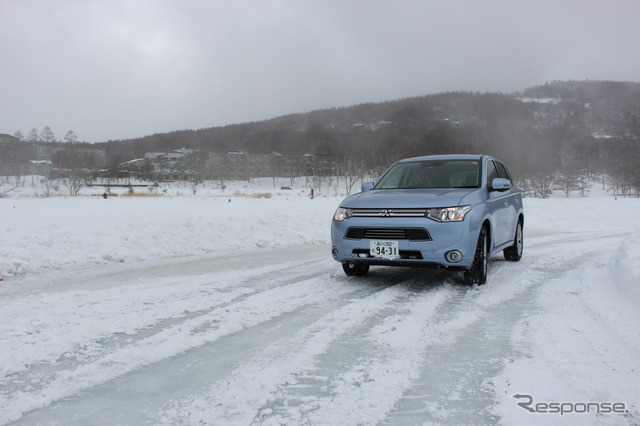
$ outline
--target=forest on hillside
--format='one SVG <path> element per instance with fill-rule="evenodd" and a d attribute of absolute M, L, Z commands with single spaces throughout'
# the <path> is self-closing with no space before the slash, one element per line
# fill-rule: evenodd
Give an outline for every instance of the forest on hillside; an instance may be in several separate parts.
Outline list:
<path fill-rule="evenodd" d="M 567 191 L 586 190 L 596 179 L 605 179 L 619 193 L 639 193 L 640 186 L 640 83 L 600 81 L 556 81 L 511 94 L 459 92 L 440 93 L 380 103 L 372 103 L 284 116 L 261 122 L 247 123 L 214 128 L 157 134 L 134 140 L 105 142 L 110 165 L 142 156 L 148 151 L 169 150 L 183 147 L 215 152 L 236 151 L 260 154 L 278 153 L 295 155 L 308 154 L 336 157 L 340 173 L 377 175 L 398 159 L 412 156 L 453 153 L 483 153 L 496 156 L 509 164 L 520 185 L 535 196 L 546 196 L 553 187 Z"/>
<path fill-rule="evenodd" d="M 206 177 L 202 153 L 244 152 L 250 154 L 315 155 L 335 158 L 336 176 L 377 176 L 398 159 L 422 155 L 456 153 L 481 153 L 496 156 L 507 163 L 518 184 L 530 195 L 544 198 L 554 189 L 585 194 L 595 181 L 601 181 L 619 194 L 640 194 L 640 83 L 601 81 L 555 81 L 512 94 L 461 92 L 447 92 L 378 103 L 370 103 L 283 116 L 264 121 L 151 135 L 139 139 L 110 141 L 90 146 L 104 148 L 107 167 L 115 174 L 119 163 L 142 157 L 149 152 L 188 148 L 197 151 L 184 166 Z"/>

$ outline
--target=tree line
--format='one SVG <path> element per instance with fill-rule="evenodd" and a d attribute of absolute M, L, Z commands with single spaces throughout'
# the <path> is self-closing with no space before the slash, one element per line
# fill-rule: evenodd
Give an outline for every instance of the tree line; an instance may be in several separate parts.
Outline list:
<path fill-rule="evenodd" d="M 183 147 L 209 152 L 240 151 L 255 154 L 269 154 L 276 152 L 288 155 L 309 154 L 336 158 L 335 176 L 344 176 L 346 186 L 356 177 L 377 176 L 396 160 L 413 156 L 454 153 L 484 153 L 498 157 L 507 163 L 519 184 L 532 196 L 545 197 L 555 188 L 568 194 L 577 191 L 585 195 L 595 181 L 603 180 L 619 194 L 639 194 L 640 187 L 640 83 L 596 81 L 556 81 L 511 94 L 464 92 L 447 92 L 378 103 L 372 103 L 293 114 L 259 122 L 245 123 L 205 129 L 156 134 L 137 139 L 109 141 L 94 145 L 105 147 L 108 167 L 114 171 L 118 163 L 141 157 L 149 151 L 167 151 Z M 49 133 L 42 130 L 41 137 Z"/>
<path fill-rule="evenodd" d="M 33 143 L 38 142 L 42 142 L 49 143 L 56 142 L 55 135 L 51 128 L 47 125 L 45 125 L 40 133 L 36 127 L 31 129 L 25 138 L 24 134 L 19 130 L 16 131 L 13 136 L 20 141 L 24 141 Z M 77 143 L 79 140 L 77 134 L 72 130 L 68 130 L 62 140 L 66 143 Z"/>
<path fill-rule="evenodd" d="M 601 81 L 556 81 L 511 94 L 462 92 L 448 92 L 379 103 L 372 103 L 284 116 L 260 122 L 238 124 L 215 128 L 158 134 L 132 140 L 107 142 L 108 157 L 114 161 L 142 156 L 145 151 L 183 147 L 221 152 L 233 150 L 264 154 L 275 151 L 295 155 L 309 154 L 333 157 L 337 160 L 336 176 L 377 176 L 396 160 L 411 156 L 454 153 L 485 153 L 500 158 L 509 164 L 518 182 L 531 196 L 546 197 L 554 189 L 585 194 L 594 181 L 605 178 L 618 194 L 640 193 L 640 89 L 640 83 Z"/>

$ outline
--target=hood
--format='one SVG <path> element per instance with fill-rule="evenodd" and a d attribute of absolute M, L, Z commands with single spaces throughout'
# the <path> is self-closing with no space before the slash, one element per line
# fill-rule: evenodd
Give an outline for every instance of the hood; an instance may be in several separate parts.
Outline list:
<path fill-rule="evenodd" d="M 458 206 L 462 198 L 466 195 L 479 189 L 408 189 L 386 190 L 372 190 L 355 194 L 345 199 L 340 205 L 346 208 L 430 208 Z"/>

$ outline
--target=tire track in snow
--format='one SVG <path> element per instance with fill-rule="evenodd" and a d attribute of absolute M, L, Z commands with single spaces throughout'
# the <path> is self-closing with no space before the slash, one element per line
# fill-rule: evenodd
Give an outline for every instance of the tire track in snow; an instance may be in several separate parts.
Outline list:
<path fill-rule="evenodd" d="M 466 289 L 448 297 L 446 303 L 437 303 L 438 313 L 426 307 L 436 299 L 430 292 L 419 302 L 415 300 L 397 308 L 408 313 L 385 316 L 383 323 L 357 335 L 364 336 L 341 352 L 349 354 L 350 361 L 341 360 L 341 364 L 351 365 L 350 369 L 338 370 L 334 359 L 333 371 L 323 372 L 316 369 L 308 370 L 303 383 L 284 384 L 279 391 L 277 401 L 264 405 L 254 422 L 261 424 L 376 424 L 380 422 L 392 424 L 423 423 L 428 416 L 433 421 L 440 421 L 449 416 L 462 423 L 485 422 L 489 424 L 498 420 L 489 412 L 495 396 L 485 378 L 495 376 L 503 366 L 505 353 L 511 354 L 510 337 L 513 326 L 531 307 L 536 285 L 553 276 L 566 272 L 567 263 L 586 260 L 586 254 L 576 258 L 571 255 L 551 268 L 546 258 L 521 265 L 492 261 L 491 285 Z M 445 390 L 452 404 L 431 405 L 428 401 L 437 401 Z"/>
<path fill-rule="evenodd" d="M 277 362 L 269 363 L 269 357 L 252 355 L 242 366 L 255 366 L 256 383 L 242 377 L 241 366 L 233 369 L 241 374 L 228 383 L 238 385 L 228 393 L 241 400 L 242 390 L 259 393 L 254 399 L 263 403 L 251 407 L 236 401 L 236 412 L 227 412 L 223 407 L 218 409 L 226 420 L 243 419 L 266 423 L 284 419 L 299 419 L 304 422 L 340 419 L 340 423 L 374 423 L 387 416 L 388 422 L 398 424 L 413 408 L 421 420 L 430 417 L 436 422 L 472 413 L 477 407 L 465 407 L 460 395 L 463 388 L 468 386 L 470 392 L 487 392 L 487 384 L 482 378 L 494 371 L 475 365 L 473 355 L 486 358 L 488 353 L 469 345 L 459 346 L 460 342 L 474 335 L 493 338 L 486 330 L 503 314 L 521 315 L 522 309 L 508 305 L 516 298 L 528 299 L 536 294 L 536 285 L 549 278 L 561 276 L 577 264 L 588 261 L 591 252 L 571 251 L 570 244 L 560 237 L 529 245 L 523 262 L 514 264 L 492 261 L 489 285 L 472 288 L 437 285 L 434 291 L 453 292 L 433 317 L 419 317 L 425 313 L 410 307 L 417 297 L 410 292 L 420 287 L 417 276 L 420 272 L 381 268 L 365 279 L 343 278 L 338 272 L 326 274 L 333 261 L 300 263 L 300 267 L 275 268 L 261 275 L 253 269 L 247 271 L 247 287 L 260 286 L 260 279 L 274 284 L 230 302 L 226 307 L 216 306 L 179 319 L 175 322 L 159 323 L 150 335 L 139 334 L 140 340 L 114 344 L 115 352 L 92 358 L 89 364 L 65 366 L 42 388 L 27 385 L 8 395 L 13 399 L 0 402 L 0 407 L 21 410 L 20 404 L 35 398 L 36 408 L 129 373 L 162 360 L 173 360 L 177 354 L 217 341 L 227 336 L 245 336 L 248 329 L 282 317 L 281 324 L 291 320 L 292 328 L 280 331 L 293 336 L 278 342 L 256 341 L 252 346 L 257 353 L 264 344 L 277 355 L 278 348 L 289 348 L 291 358 L 277 358 L 291 361 L 287 369 L 278 370 Z M 361 310 L 378 294 L 392 293 L 399 290 L 404 294 L 351 327 L 352 316 L 342 315 L 343 325 L 327 323 L 335 312 L 350 305 Z M 179 419 L 190 419 L 186 408 L 191 407 L 196 418 L 209 408 L 197 405 L 216 400 L 205 393 L 191 405 L 181 399 L 167 412 Z M 450 368 L 451 355 L 461 349 L 478 351 L 456 361 L 469 368 Z M 337 331 L 337 337 L 321 334 L 314 342 L 311 324 L 317 324 Z M 439 370 L 444 372 L 439 376 L 450 387 L 428 388 L 429 375 Z M 376 387 L 394 389 L 395 397 L 385 397 L 375 393 Z M 362 410 L 359 417 L 350 413 L 354 403 L 356 407 L 381 406 L 376 410 Z M 411 322 L 412 318 L 422 318 L 429 325 L 414 321 L 418 330 L 396 326 Z M 407 365 L 416 366 L 420 376 L 404 371 Z M 497 354 L 511 355 L 512 348 L 498 348 Z M 433 405 L 433 401 L 442 401 L 440 390 L 447 396 L 445 404 Z M 273 374 L 263 376 L 259 367 L 265 365 Z M 511 326 L 505 325 L 496 335 L 508 333 Z M 309 342 L 307 353 L 298 353 L 305 342 Z M 388 366 L 399 374 L 380 373 Z M 554 247 L 561 252 L 558 257 L 551 257 Z M 594 252 L 602 242 L 595 241 L 591 246 Z M 406 349 L 406 340 L 419 343 Z M 339 360 L 332 357 L 336 352 L 346 356 Z M 429 270 L 428 277 L 440 277 Z M 222 391 L 226 389 L 221 382 L 216 382 Z M 302 271 L 308 280 L 299 279 Z M 357 319 L 359 311 L 351 312 Z M 219 333 L 222 326 L 227 333 Z M 399 282 L 401 286 L 388 287 Z"/>
<path fill-rule="evenodd" d="M 194 349 L 138 369 L 51 406 L 25 415 L 21 420 L 36 424 L 44 420 L 58 419 L 68 424 L 74 413 L 85 411 L 87 406 L 98 407 L 108 413 L 110 422 L 106 422 L 98 409 L 93 409 L 89 415 L 76 421 L 75 424 L 139 424 L 159 421 L 150 419 L 162 408 L 163 401 L 180 400 L 185 396 L 197 394 L 225 375 L 236 366 L 247 362 L 261 354 L 263 350 L 275 341 L 290 339 L 298 330 L 311 324 L 328 313 L 354 301 L 364 299 L 374 293 L 383 291 L 402 279 L 403 273 L 398 274 L 397 278 L 386 277 L 379 283 L 344 277 L 341 270 L 335 269 L 335 264 L 331 261 L 333 272 L 329 275 L 325 274 L 316 278 L 318 287 L 326 287 L 330 294 L 319 294 L 319 300 L 256 325 L 238 331 Z M 127 402 L 126 409 L 119 407 L 117 411 L 108 408 L 114 403 L 110 395 L 116 395 Z M 148 393 L 163 396 L 159 399 L 148 399 Z M 295 274 L 286 278 L 295 282 Z M 334 274 L 340 278 L 334 280 Z"/>
<path fill-rule="evenodd" d="M 58 400 L 72 396 L 80 391 L 108 381 L 142 367 L 168 358 L 269 320 L 285 313 L 294 311 L 306 305 L 314 304 L 321 300 L 330 300 L 354 289 L 334 283 L 327 285 L 328 277 L 320 274 L 326 270 L 326 265 L 319 264 L 313 273 L 309 271 L 309 263 L 299 266 L 317 277 L 299 281 L 301 277 L 288 267 L 286 273 L 282 274 L 283 268 L 278 268 L 274 271 L 242 274 L 238 282 L 245 282 L 245 290 L 230 292 L 227 299 L 191 316 L 154 327 L 150 334 L 144 330 L 135 340 L 135 336 L 122 347 L 117 340 L 115 345 L 107 345 L 103 351 L 86 362 L 79 356 L 78 361 L 62 362 L 58 365 L 50 366 L 45 365 L 42 370 L 32 367 L 26 376 L 14 375 L 12 387 L 3 387 L 0 403 L 2 410 L 2 422 L 16 420 L 28 411 L 46 406 Z M 24 382 L 31 384 L 24 388 Z M 281 276 L 273 281 L 273 276 Z M 262 278 L 262 283 L 254 284 Z"/>
<path fill-rule="evenodd" d="M 326 395 L 308 404 L 312 409 L 302 415 L 302 422 L 306 424 L 330 424 L 337 421 L 341 424 L 377 424 L 386 420 L 397 406 L 405 399 L 407 394 L 423 376 L 433 352 L 456 344 L 459 338 L 497 306 L 510 300 L 526 288 L 522 287 L 508 291 L 497 291 L 489 286 L 465 288 L 460 286 L 453 291 L 445 291 L 446 287 L 439 293 L 434 294 L 428 293 L 404 307 L 407 312 L 388 316 L 383 322 L 362 335 L 361 341 L 356 346 L 368 348 L 358 353 L 357 361 L 348 369 L 334 374 L 328 381 Z M 439 297 L 443 297 L 442 302 L 430 306 Z M 436 370 L 446 368 L 446 364 L 434 366 Z"/>
<path fill-rule="evenodd" d="M 471 289 L 468 294 L 455 300 L 449 311 L 442 311 L 439 321 L 423 333 L 424 345 L 420 354 L 422 362 L 418 367 L 418 378 L 404 389 L 404 393 L 379 424 L 384 425 L 438 423 L 463 424 L 495 424 L 498 420 L 487 410 L 494 402 L 494 395 L 486 380 L 502 370 L 505 353 L 511 354 L 510 338 L 512 325 L 527 311 L 530 301 L 529 292 L 535 287 L 536 281 L 524 278 L 532 273 L 528 267 L 514 277 L 514 269 L 519 270 L 519 265 L 492 265 L 491 283 L 484 287 Z M 503 280 L 501 278 L 521 278 L 523 282 L 517 283 Z"/>
<path fill-rule="evenodd" d="M 578 420 L 584 424 L 637 424 L 640 390 L 631 377 L 637 376 L 637 355 L 640 349 L 640 334 L 627 324 L 637 324 L 640 316 L 632 304 L 626 304 L 625 296 L 617 292 L 609 266 L 610 258 L 601 253 L 614 254 L 625 234 L 603 235 L 570 256 L 563 254 L 560 261 L 547 260 L 554 270 L 536 293 L 533 302 L 535 307 L 515 325 L 519 333 L 513 333 L 513 342 L 520 348 L 520 356 L 493 380 L 498 401 L 493 411 L 505 418 L 507 423 L 536 424 L 536 420 L 516 406 L 511 395 L 526 392 L 540 400 L 585 401 L 623 401 L 628 411 L 626 415 L 583 413 Z"/>
<path fill-rule="evenodd" d="M 297 279 L 307 276 L 319 275 L 325 270 L 312 262 L 306 261 L 283 265 L 262 267 L 247 271 L 235 271 L 202 276 L 172 277 L 128 283 L 109 290 L 46 294 L 34 301 L 32 297 L 6 302 L 1 313 L 3 328 L 21 330 L 21 334 L 8 332 L 3 334 L 3 347 L 8 349 L 2 357 L 1 374 L 8 381 L 14 380 L 21 382 L 30 374 L 42 376 L 80 364 L 91 362 L 121 347 L 149 336 L 173 324 L 191 319 L 269 288 L 291 282 L 282 274 L 285 270 L 298 274 Z"/>
<path fill-rule="evenodd" d="M 253 423 L 262 425 L 291 424 L 366 424 L 375 419 L 383 419 L 389 405 L 402 396 L 403 383 L 411 383 L 417 372 L 414 363 L 419 361 L 410 355 L 421 344 L 419 340 L 420 330 L 432 323 L 440 310 L 459 294 L 460 289 L 447 284 L 427 287 L 418 292 L 409 289 L 416 286 L 416 277 L 411 282 L 400 285 L 393 290 L 401 292 L 402 296 L 344 338 L 335 340 L 325 352 L 319 356 L 315 363 L 300 373 L 300 379 L 292 385 L 285 384 L 280 387 L 274 397 L 260 409 Z M 397 358 L 403 359 L 397 364 L 392 361 Z"/>
<path fill-rule="evenodd" d="M 466 312 L 476 320 L 456 333 L 448 333 L 453 339 L 430 347 L 420 378 L 404 396 L 382 424 L 422 424 L 426 422 L 458 424 L 497 424 L 500 419 L 492 408 L 497 404 L 494 383 L 494 378 L 500 375 L 506 365 L 523 356 L 523 347 L 514 346 L 514 334 L 523 320 L 539 310 L 536 300 L 542 284 L 569 274 L 575 268 L 590 261 L 595 253 L 610 236 L 603 236 L 601 240 L 585 250 L 573 250 L 569 248 L 573 241 L 560 236 L 555 240 L 542 243 L 534 242 L 521 263 L 493 261 L 489 285 L 480 288 L 475 299 L 470 298 L 464 301 Z M 549 256 L 556 246 L 568 246 L 556 257 Z M 441 325 L 446 327 L 446 319 Z"/>
<path fill-rule="evenodd" d="M 158 420 L 165 424 L 186 423 L 211 424 L 249 424 L 255 421 L 261 423 L 266 421 L 264 414 L 270 411 L 269 405 L 290 386 L 295 386 L 300 378 L 308 374 L 319 358 L 332 348 L 334 342 L 342 340 L 353 333 L 357 333 L 358 328 L 372 321 L 376 323 L 390 311 L 403 307 L 407 302 L 406 288 L 398 286 L 386 288 L 366 296 L 348 300 L 346 304 L 324 314 L 316 321 L 283 340 L 268 346 L 261 355 L 239 366 L 213 385 L 205 394 L 191 397 L 186 401 L 176 401 L 158 416 Z M 440 291 L 441 296 L 430 299 L 429 305 L 436 305 L 444 300 L 451 291 Z"/>

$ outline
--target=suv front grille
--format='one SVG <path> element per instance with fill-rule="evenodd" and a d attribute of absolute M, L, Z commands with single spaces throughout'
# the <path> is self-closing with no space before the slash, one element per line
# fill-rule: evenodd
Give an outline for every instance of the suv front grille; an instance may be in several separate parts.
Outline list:
<path fill-rule="evenodd" d="M 386 209 L 374 208 L 372 209 L 352 209 L 352 216 L 355 217 L 425 217 L 428 209 L 422 208 L 396 208 Z"/>
<path fill-rule="evenodd" d="M 350 227 L 346 233 L 345 238 L 350 239 L 381 239 L 402 240 L 425 241 L 432 240 L 427 230 L 420 228 L 377 228 L 355 227 Z"/>

